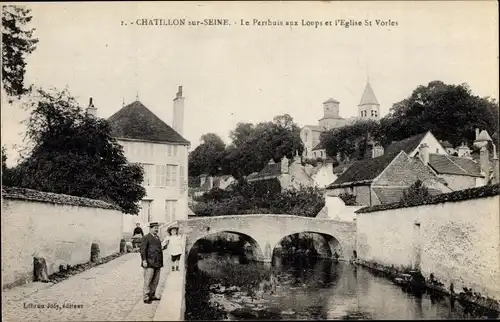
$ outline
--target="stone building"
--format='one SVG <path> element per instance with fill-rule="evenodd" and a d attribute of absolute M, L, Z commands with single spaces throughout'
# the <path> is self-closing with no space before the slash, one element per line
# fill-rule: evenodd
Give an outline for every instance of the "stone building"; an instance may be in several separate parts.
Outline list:
<path fill-rule="evenodd" d="M 152 221 L 166 223 L 180 219 L 187 219 L 188 209 L 187 181 L 188 175 L 188 149 L 190 144 L 183 136 L 183 129 L 184 99 L 181 86 L 179 86 L 173 105 L 173 128 L 165 123 L 138 100 L 124 106 L 108 119 L 112 130 L 112 134 L 123 147 L 124 153 L 129 162 L 142 164 L 144 171 L 144 180 L 143 185 L 146 190 L 146 195 L 141 202 L 141 210 L 139 216 L 124 215 L 123 232 L 131 232 L 138 221 L 144 229 Z M 86 113 L 95 115 L 96 109 L 91 103 Z"/>
<path fill-rule="evenodd" d="M 472 158 L 451 156 L 430 131 L 423 134 L 416 135 L 401 141 L 394 142 L 386 148 L 382 156 L 360 160 L 356 161 L 343 172 L 327 189 L 338 195 L 344 193 L 355 195 L 357 203 L 365 205 L 375 205 L 395 202 L 399 201 L 405 189 L 418 180 L 422 181 L 429 189 L 431 194 L 435 194 L 483 186 L 488 183 L 485 173 L 489 171 L 489 166 L 486 161 L 488 151 L 482 151 L 483 162 L 475 162 Z"/>
<path fill-rule="evenodd" d="M 301 129 L 300 136 L 304 146 L 303 158 L 326 158 L 326 150 L 320 143 L 320 136 L 322 132 L 354 123 L 359 120 L 374 120 L 378 121 L 380 118 L 380 105 L 372 89 L 370 82 L 367 82 L 358 107 L 357 117 L 343 118 L 340 115 L 340 102 L 332 98 L 326 100 L 323 104 L 323 117 L 318 121 L 318 125 L 306 125 Z"/>

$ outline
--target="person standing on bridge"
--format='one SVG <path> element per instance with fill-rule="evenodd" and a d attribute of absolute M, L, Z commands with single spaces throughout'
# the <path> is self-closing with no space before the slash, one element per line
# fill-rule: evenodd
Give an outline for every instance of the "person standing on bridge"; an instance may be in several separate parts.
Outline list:
<path fill-rule="evenodd" d="M 179 228 L 175 225 L 173 225 L 168 228 L 169 235 L 166 241 L 166 246 L 169 250 L 171 256 L 172 266 L 172 271 L 179 271 L 179 264 L 181 256 L 183 251 L 182 244 L 182 236 L 178 235 Z"/>
<path fill-rule="evenodd" d="M 142 238 L 140 249 L 142 263 L 141 265 L 144 269 L 144 285 L 143 287 L 144 303 L 150 304 L 151 302 L 160 300 L 160 298 L 156 296 L 156 291 L 159 281 L 160 275 L 160 271 L 163 266 L 163 250 L 164 248 L 158 235 L 159 225 L 157 222 L 151 222 L 149 226 L 150 228 L 150 232 Z"/>

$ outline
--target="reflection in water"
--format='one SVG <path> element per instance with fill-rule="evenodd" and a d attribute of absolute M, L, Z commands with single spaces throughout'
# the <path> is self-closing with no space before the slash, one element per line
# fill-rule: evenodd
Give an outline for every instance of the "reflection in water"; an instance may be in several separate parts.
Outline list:
<path fill-rule="evenodd" d="M 377 277 L 365 269 L 343 262 L 337 263 L 327 260 L 318 260 L 314 261 L 303 259 L 290 262 L 282 261 L 282 265 L 271 267 L 256 263 L 241 264 L 220 256 L 211 255 L 198 262 L 198 267 L 210 277 L 209 283 L 222 285 L 212 295 L 213 300 L 226 309 L 231 320 L 258 319 L 437 319 L 463 319 L 467 317 L 454 310 L 447 299 L 432 298 L 425 294 L 419 297 L 405 293 L 402 289 L 383 277 Z M 197 309 L 188 306 L 187 311 Z M 214 319 L 208 315 L 205 319 Z"/>

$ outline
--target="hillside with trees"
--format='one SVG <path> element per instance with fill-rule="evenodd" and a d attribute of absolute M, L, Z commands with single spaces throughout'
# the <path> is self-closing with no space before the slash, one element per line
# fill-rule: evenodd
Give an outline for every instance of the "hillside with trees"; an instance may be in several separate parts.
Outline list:
<path fill-rule="evenodd" d="M 361 121 L 351 125 L 328 131 L 322 134 L 321 140 L 326 148 L 327 155 L 336 156 L 338 152 L 342 160 L 346 158 L 353 159 L 363 158 L 365 152 L 368 133 L 375 140 L 386 146 L 393 141 L 399 141 L 414 135 L 430 131 L 440 140 L 450 142 L 453 146 L 457 146 L 464 142 L 470 146 L 474 140 L 476 128 L 487 130 L 489 134 L 493 136 L 498 147 L 499 107 L 498 102 L 488 97 L 481 97 L 474 95 L 467 84 L 449 85 L 439 81 L 433 81 L 424 86 L 418 86 L 409 97 L 393 104 L 388 115 L 381 119 L 379 123 L 368 121 Z"/>

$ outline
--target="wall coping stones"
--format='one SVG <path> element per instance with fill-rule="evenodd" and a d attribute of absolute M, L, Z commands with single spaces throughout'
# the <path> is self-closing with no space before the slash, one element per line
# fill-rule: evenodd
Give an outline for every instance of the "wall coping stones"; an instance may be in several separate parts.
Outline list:
<path fill-rule="evenodd" d="M 414 207 L 424 205 L 439 204 L 439 203 L 463 201 L 472 199 L 476 199 L 500 195 L 500 184 L 493 185 L 488 185 L 476 188 L 473 188 L 446 193 L 432 196 L 421 202 L 399 203 L 401 202 L 364 207 L 354 212 L 357 214 L 389 210 L 394 209 Z"/>
<path fill-rule="evenodd" d="M 119 206 L 99 200 L 62 194 L 41 191 L 30 189 L 15 187 L 2 186 L 2 193 L 1 191 L 2 198 L 9 199 L 25 200 L 29 201 L 50 203 L 68 205 L 83 207 L 87 207 L 107 209 L 122 211 L 122 210 Z"/>

